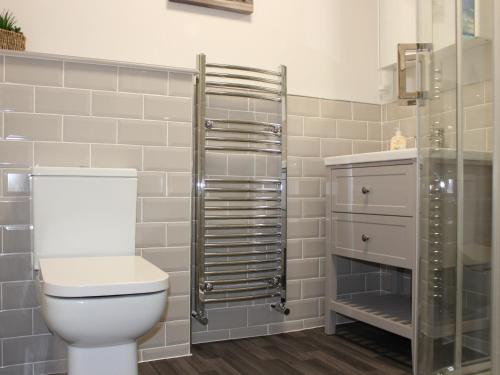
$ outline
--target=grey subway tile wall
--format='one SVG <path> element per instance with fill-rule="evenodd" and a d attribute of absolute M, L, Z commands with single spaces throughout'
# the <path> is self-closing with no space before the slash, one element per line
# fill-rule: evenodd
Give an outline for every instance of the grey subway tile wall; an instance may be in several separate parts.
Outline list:
<path fill-rule="evenodd" d="M 320 109 L 322 117 L 337 119 L 353 119 L 353 112 L 351 103 L 342 101 L 320 100 Z"/>
<path fill-rule="evenodd" d="M 63 142 L 96 143 L 108 143 L 106 144 L 114 143 L 116 139 L 117 127 L 117 120 L 110 118 L 87 117 L 73 116 L 64 116 L 64 125 Z"/>
<path fill-rule="evenodd" d="M 4 135 L 5 139 L 10 139 L 24 136 L 39 141 L 61 141 L 62 135 L 62 116 L 55 115 L 12 113 L 5 113 L 4 120 Z"/>
<path fill-rule="evenodd" d="M 371 104 L 357 103 L 353 103 L 353 120 L 372 121 L 380 121 L 381 114 L 379 105 Z"/>
<path fill-rule="evenodd" d="M 168 127 L 166 123 L 159 121 L 126 120 L 118 120 L 118 143 L 125 144 L 133 144 L 150 145 L 167 146 L 167 131 Z"/>
<path fill-rule="evenodd" d="M 167 94 L 168 78 L 168 72 L 143 69 L 120 68 L 119 77 L 120 77 L 119 84 L 119 90 L 127 92 L 148 93 L 152 94 L 165 95 Z"/>
<path fill-rule="evenodd" d="M 169 95 L 177 97 L 184 97 L 191 98 L 192 96 L 191 83 L 193 83 L 193 76 L 190 74 L 181 73 L 173 72 L 169 72 L 168 81 L 168 89 Z"/>
<path fill-rule="evenodd" d="M 44 86 L 62 86 L 63 76 L 62 61 L 48 60 L 37 60 L 14 57 L 5 57 L 5 81 L 10 82 L 23 83 Z"/>
<path fill-rule="evenodd" d="M 0 87 L 0 97 L 1 99 L 0 108 L 3 112 L 7 111 L 30 112 L 34 112 L 34 88 L 26 85 L 21 85 L 3 84 Z"/>
<path fill-rule="evenodd" d="M 22 57 L 0 56 L 1 63 L 5 63 L 5 77 L 0 84 L 0 121 L 2 138 L 0 142 L 0 221 L 2 245 L 0 256 L 0 354 L 0 374 L 40 374 L 65 370 L 66 347 L 64 343 L 49 332 L 40 313 L 33 272 L 29 224 L 29 170 L 33 165 L 89 167 L 130 167 L 139 170 L 137 234 L 136 251 L 171 274 L 170 296 L 163 320 L 139 342 L 139 360 L 149 360 L 189 354 L 189 300 L 190 188 L 186 189 L 186 179 L 191 173 L 191 150 L 190 146 L 192 81 L 191 75 L 155 70 L 135 70 L 114 65 L 92 64 L 54 59 L 50 60 Z M 163 102 L 170 102 L 176 122 L 170 122 L 168 112 L 159 119 L 150 120 L 146 117 L 158 117 L 145 112 L 145 94 L 152 95 L 161 108 Z M 169 72 L 174 80 L 169 94 Z"/>
<path fill-rule="evenodd" d="M 491 81 L 484 81 L 463 86 L 464 96 L 464 151 L 492 152 L 492 116 L 493 112 L 491 90 Z M 400 128 L 403 135 L 408 138 L 408 147 L 416 147 L 417 127 L 417 121 L 416 110 L 414 106 L 402 106 L 396 101 L 382 106 L 382 137 L 384 150 L 389 149 L 390 140 L 396 129 Z M 445 147 L 455 147 L 456 114 L 455 110 L 454 92 L 446 91 L 441 94 L 441 98 L 432 102 L 433 109 L 432 120 L 436 127 L 443 129 L 445 133 Z M 426 142 L 424 137 L 422 141 Z"/>
<path fill-rule="evenodd" d="M 132 118 L 139 119 L 144 118 L 143 103 L 143 95 L 100 91 L 92 91 L 92 115 L 105 117 L 126 118 Z"/>
<path fill-rule="evenodd" d="M 64 62 L 64 86 L 69 87 L 87 89 L 110 90 L 116 90 L 118 79 L 118 67 L 94 64 L 70 62 Z"/>
<path fill-rule="evenodd" d="M 133 168 L 141 171 L 142 163 L 142 150 L 141 146 L 133 146 L 111 145 L 97 144 L 95 145 L 91 145 L 90 149 L 91 157 L 91 164 L 93 167 L 124 168 Z"/>
<path fill-rule="evenodd" d="M 50 113 L 66 115 L 89 115 L 91 110 L 91 98 L 90 91 L 76 89 L 72 89 L 48 87 L 35 87 L 35 112 L 40 113 Z"/>
<path fill-rule="evenodd" d="M 145 117 L 146 119 L 167 121 L 189 122 L 191 121 L 192 107 L 192 102 L 191 98 L 182 98 L 174 97 L 156 96 L 146 95 L 144 98 L 144 105 Z"/>
<path fill-rule="evenodd" d="M 9 323 L 0 334 L 0 374 L 44 373 L 64 369 L 66 354 L 64 343 L 48 331 L 40 314 L 31 262 L 28 173 L 32 166 L 130 167 L 139 169 L 136 251 L 170 273 L 169 297 L 163 320 L 139 342 L 139 360 L 146 361 L 189 354 L 190 333 L 190 247 L 193 76 L 184 72 L 131 68 L 110 64 L 67 61 L 63 57 L 50 59 L 4 56 L 0 55 L 0 67 L 5 61 L 6 75 L 0 68 L 0 181 L 0 220 L 2 243 L 0 258 L 0 321 Z M 325 172 L 323 156 L 350 154 L 368 143 L 373 150 L 381 150 L 383 145 L 381 118 L 375 116 L 376 108 L 355 103 L 289 96 L 289 232 L 288 251 L 289 279 L 288 286 L 291 315 L 286 318 L 269 309 L 269 304 L 249 303 L 211 308 L 208 327 L 194 324 L 193 342 L 197 342 L 271 334 L 323 325 L 323 304 L 325 241 L 325 215 L 323 201 L 325 194 Z M 244 154 L 229 159 L 214 153 L 209 160 L 210 173 L 226 175 L 234 171 L 249 174 L 271 175 L 279 169 L 278 159 L 259 157 L 249 160 Z M 214 117 L 271 119 L 275 108 L 260 102 L 236 100 L 212 101 L 209 111 Z M 351 135 L 342 120 L 358 125 Z M 372 270 L 364 270 L 365 282 Z"/>

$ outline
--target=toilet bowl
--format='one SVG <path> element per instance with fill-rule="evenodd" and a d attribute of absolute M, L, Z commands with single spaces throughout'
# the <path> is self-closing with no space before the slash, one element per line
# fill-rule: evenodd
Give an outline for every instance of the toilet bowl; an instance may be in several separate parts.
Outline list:
<path fill-rule="evenodd" d="M 134 256 L 108 257 L 56 258 L 40 260 L 41 278 L 38 289 L 42 314 L 49 328 L 68 343 L 68 370 L 71 375 L 91 374 L 95 375 L 106 374 L 137 375 L 136 339 L 151 329 L 160 319 L 164 312 L 167 297 L 168 275 L 141 257 Z"/>
<path fill-rule="evenodd" d="M 127 169 L 56 168 L 34 168 L 31 175 L 34 259 L 34 269 L 38 271 L 38 293 L 42 314 L 50 330 L 68 343 L 68 375 L 138 375 L 136 340 L 147 332 L 161 319 L 166 306 L 168 283 L 168 274 L 143 258 L 135 255 L 135 234 L 137 179 L 137 171 Z"/>

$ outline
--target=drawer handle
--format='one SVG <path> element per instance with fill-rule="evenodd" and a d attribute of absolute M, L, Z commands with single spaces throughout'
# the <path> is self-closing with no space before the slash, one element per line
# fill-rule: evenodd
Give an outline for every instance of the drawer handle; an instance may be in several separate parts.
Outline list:
<path fill-rule="evenodd" d="M 365 242 L 366 242 L 370 240 L 370 237 L 367 235 L 363 234 L 361 237 L 362 241 Z"/>
<path fill-rule="evenodd" d="M 365 194 L 366 194 L 370 193 L 370 189 L 366 187 L 363 186 L 361 190 L 362 193 Z"/>

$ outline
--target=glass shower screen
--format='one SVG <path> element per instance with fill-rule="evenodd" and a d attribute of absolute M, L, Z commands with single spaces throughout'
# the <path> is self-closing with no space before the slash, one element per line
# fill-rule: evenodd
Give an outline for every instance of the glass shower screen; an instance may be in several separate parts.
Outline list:
<path fill-rule="evenodd" d="M 421 43 L 431 43 L 431 51 L 419 53 L 421 82 L 428 82 L 423 89 L 423 95 L 417 101 L 419 125 L 420 197 L 419 246 L 420 251 L 419 276 L 418 360 L 417 373 L 422 375 L 439 374 L 490 374 L 490 307 L 492 211 L 492 126 L 493 122 L 492 97 L 492 46 L 486 25 L 476 23 L 484 22 L 485 2 L 453 0 L 421 0 L 419 4 L 418 35 Z"/>

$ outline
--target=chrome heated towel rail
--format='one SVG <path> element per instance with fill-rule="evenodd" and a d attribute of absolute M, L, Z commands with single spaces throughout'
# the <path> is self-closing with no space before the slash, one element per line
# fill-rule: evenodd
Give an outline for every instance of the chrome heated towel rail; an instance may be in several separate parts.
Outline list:
<path fill-rule="evenodd" d="M 274 71 L 231 65 L 206 63 L 205 55 L 199 54 L 197 64 L 199 73 L 196 80 L 193 205 L 192 266 L 192 315 L 204 324 L 208 323 L 206 305 L 212 303 L 226 303 L 266 299 L 277 312 L 288 314 L 290 310 L 285 306 L 286 298 L 286 122 L 287 115 L 286 100 L 286 67 L 281 66 L 279 71 Z M 266 171 L 243 176 L 234 172 L 228 173 L 215 172 L 208 169 L 210 154 L 221 156 L 227 160 L 235 155 L 244 155 L 255 160 L 265 161 Z M 207 103 L 217 97 L 247 98 L 249 107 L 256 108 L 259 103 L 264 110 L 255 111 L 251 119 L 235 119 L 207 110 Z M 273 169 L 269 166 L 273 163 L 279 167 Z"/>

